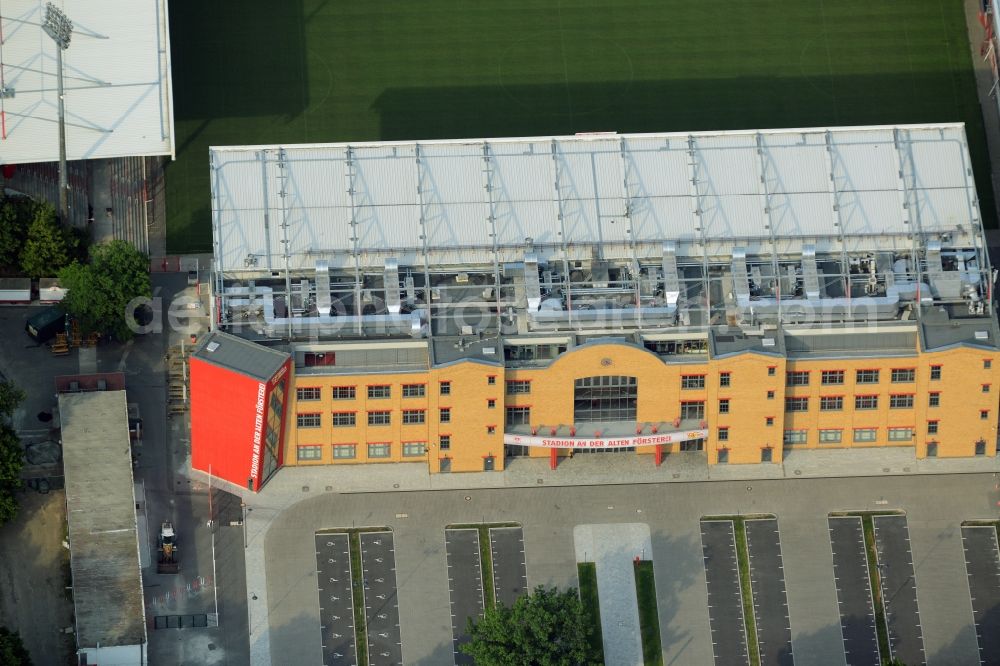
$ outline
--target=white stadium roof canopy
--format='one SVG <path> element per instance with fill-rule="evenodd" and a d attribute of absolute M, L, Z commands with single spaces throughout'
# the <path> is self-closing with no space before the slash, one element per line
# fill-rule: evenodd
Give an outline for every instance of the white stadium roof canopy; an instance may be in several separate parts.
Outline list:
<path fill-rule="evenodd" d="M 227 272 L 312 269 L 318 259 L 332 266 L 381 266 L 386 257 L 396 257 L 401 264 L 474 264 L 522 260 L 529 237 L 535 251 L 551 257 L 590 258 L 599 244 L 604 258 L 660 257 L 664 240 L 676 241 L 679 256 L 722 256 L 738 245 L 752 252 L 797 252 L 805 241 L 821 252 L 909 247 L 919 235 L 949 234 L 956 244 L 980 245 L 982 229 L 964 125 L 943 124 L 626 135 L 605 134 L 555 137 L 211 148 L 214 243 L 218 268 Z"/>
<path fill-rule="evenodd" d="M 174 142 L 167 0 L 58 0 L 54 3 L 74 23 L 70 47 L 63 52 L 67 149 L 67 158 L 71 160 L 146 155 L 174 155 Z M 53 161 L 58 160 L 56 45 L 41 27 L 46 14 L 45 0 L 0 0 L 0 71 L 3 85 L 14 91 L 0 100 L 4 128 L 0 140 L 0 164 L 10 164 Z"/>

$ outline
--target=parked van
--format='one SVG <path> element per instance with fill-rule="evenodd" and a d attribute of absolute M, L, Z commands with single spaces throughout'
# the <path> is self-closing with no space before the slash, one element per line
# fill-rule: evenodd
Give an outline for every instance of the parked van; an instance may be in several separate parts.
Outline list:
<path fill-rule="evenodd" d="M 28 319 L 25 330 L 30 337 L 39 343 L 45 343 L 58 333 L 66 331 L 66 315 L 64 309 L 59 306 L 54 306 L 43 309 Z"/>

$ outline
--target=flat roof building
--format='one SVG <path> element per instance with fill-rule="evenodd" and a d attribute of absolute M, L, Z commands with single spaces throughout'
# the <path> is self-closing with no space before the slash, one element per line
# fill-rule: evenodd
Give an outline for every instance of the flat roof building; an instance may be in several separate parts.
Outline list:
<path fill-rule="evenodd" d="M 128 417 L 125 390 L 59 394 L 58 405 L 61 425 L 77 649 L 82 663 L 120 666 L 146 664 L 146 628 L 136 518 Z"/>
<path fill-rule="evenodd" d="M 708 463 L 780 461 L 785 447 L 911 446 L 916 456 L 992 454 L 997 443 L 993 361 L 998 341 L 993 282 L 963 125 L 937 124 L 776 130 L 211 148 L 214 240 L 213 327 L 288 354 L 292 365 L 282 465 L 424 460 L 432 472 L 502 469 L 505 458 L 627 449 L 656 454 L 700 450 Z"/>

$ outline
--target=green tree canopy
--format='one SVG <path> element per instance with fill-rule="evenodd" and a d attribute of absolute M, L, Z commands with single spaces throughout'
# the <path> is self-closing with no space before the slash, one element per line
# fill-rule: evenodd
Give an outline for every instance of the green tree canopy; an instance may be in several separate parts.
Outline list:
<path fill-rule="evenodd" d="M 116 240 L 107 244 L 92 246 L 90 252 L 90 262 L 86 264 L 72 264 L 60 271 L 59 276 L 62 286 L 69 290 L 62 304 L 70 315 L 76 318 L 85 333 L 95 332 L 110 333 L 120 340 L 130 339 L 134 334 L 128 323 L 133 313 L 127 311 L 128 304 L 137 297 L 151 297 L 148 259 L 127 242 L 122 240 Z"/>
<path fill-rule="evenodd" d="M 33 206 L 33 216 L 27 231 L 27 235 L 21 255 L 21 270 L 27 276 L 36 278 L 54 276 L 72 260 L 73 251 L 77 243 L 75 236 L 58 222 L 54 207 L 47 203 L 38 203 Z"/>
<path fill-rule="evenodd" d="M 21 473 L 23 466 L 23 453 L 20 440 L 13 426 L 12 419 L 14 411 L 24 399 L 25 395 L 23 391 L 9 382 L 4 381 L 0 383 L 0 525 L 7 523 L 16 516 L 18 506 L 14 492 L 21 487 Z M 0 659 L 0 664 L 7 663 Z"/>
<path fill-rule="evenodd" d="M 511 608 L 499 603 L 493 608 L 488 609 L 478 622 L 469 621 L 470 642 L 462 646 L 462 651 L 473 658 L 478 666 L 523 666 L 527 664 L 542 666 L 589 666 L 599 664 L 599 657 L 593 653 L 588 637 L 591 630 L 575 588 L 563 591 L 539 586 L 531 594 L 520 597 Z"/>
<path fill-rule="evenodd" d="M 0 664 L 7 666 L 32 666 L 32 662 L 29 654 L 27 650 L 24 646 L 19 634 L 4 627 L 0 627 Z"/>
<path fill-rule="evenodd" d="M 20 268 L 20 256 L 25 243 L 30 216 L 30 200 L 24 199 L 13 199 L 3 196 L 0 200 L 0 269 L 10 272 L 18 272 Z"/>

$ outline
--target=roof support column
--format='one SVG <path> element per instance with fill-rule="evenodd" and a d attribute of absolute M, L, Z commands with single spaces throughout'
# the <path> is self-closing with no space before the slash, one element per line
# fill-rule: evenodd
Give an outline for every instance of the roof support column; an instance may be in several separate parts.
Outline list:
<path fill-rule="evenodd" d="M 700 243 L 702 248 L 702 282 L 705 295 L 706 325 L 711 325 L 711 299 L 709 269 L 707 251 L 707 241 L 704 226 L 700 189 L 699 161 L 697 143 L 693 134 L 687 137 L 688 153 L 689 198 L 692 208 L 692 213 L 694 217 L 695 229 L 699 234 Z"/>
<path fill-rule="evenodd" d="M 483 178 L 484 192 L 488 209 L 488 222 L 492 244 L 492 253 L 494 273 L 494 280 L 497 326 L 497 334 L 500 335 L 502 323 L 500 287 L 501 283 L 498 249 L 498 241 L 494 199 L 493 192 L 493 171 L 494 167 L 489 143 L 484 141 L 482 145 L 483 161 Z"/>
<path fill-rule="evenodd" d="M 620 175 L 622 186 L 622 194 L 624 202 L 624 212 L 627 224 L 628 243 L 632 260 L 636 271 L 635 280 L 635 297 L 638 327 L 642 329 L 642 307 L 641 294 L 642 270 L 639 261 L 636 248 L 636 240 L 632 217 L 632 202 L 629 177 L 630 171 L 630 160 L 624 137 L 619 139 Z"/>
<path fill-rule="evenodd" d="M 293 333 L 293 318 L 291 314 L 290 253 L 290 241 L 288 237 L 288 226 L 287 186 L 288 176 L 287 171 L 288 167 L 286 159 L 287 155 L 285 150 L 282 146 L 278 151 L 278 162 L 279 194 L 281 202 L 281 238 L 286 295 L 286 304 L 288 311 L 287 337 L 291 340 Z"/>
<path fill-rule="evenodd" d="M 554 195 L 553 202 L 559 226 L 560 243 L 564 273 L 566 305 L 568 316 L 568 322 L 572 323 L 572 310 L 571 279 L 568 258 L 568 248 L 566 240 L 565 225 L 560 185 L 559 169 L 558 143 L 553 139 L 551 143 L 552 171 L 552 179 Z"/>
<path fill-rule="evenodd" d="M 849 257 L 847 252 L 845 235 L 842 216 L 840 212 L 839 195 L 836 185 L 835 160 L 835 149 L 831 132 L 827 129 L 824 133 L 825 145 L 825 160 L 828 177 L 828 187 L 832 216 L 832 223 L 836 231 L 840 245 L 841 263 L 841 268 L 846 291 L 845 296 L 849 299 L 851 294 Z"/>
<path fill-rule="evenodd" d="M 920 227 L 919 206 L 915 195 L 911 195 L 906 183 L 907 174 L 915 175 L 913 169 L 913 164 L 907 158 L 910 151 L 903 149 L 901 131 L 898 127 L 893 129 L 893 144 L 897 155 L 898 173 L 898 189 L 901 205 L 904 224 L 906 224 L 911 243 L 915 277 L 917 284 L 921 284 L 922 278 L 920 248 L 924 241 Z M 918 286 L 917 293 L 916 312 L 918 321 L 921 317 L 921 305 L 920 301 L 922 296 Z"/>
<path fill-rule="evenodd" d="M 425 285 L 425 294 L 428 318 L 428 333 L 430 337 L 434 336 L 432 293 L 429 272 L 428 243 L 428 237 L 425 212 L 425 204 L 423 195 L 424 169 L 421 158 L 420 144 L 415 143 L 414 147 L 417 176 L 417 193 L 420 214 L 419 218 L 421 247 Z"/>
<path fill-rule="evenodd" d="M 352 146 L 346 146 L 346 165 L 345 173 L 347 181 L 347 191 L 350 203 L 350 240 L 352 244 L 352 255 L 354 267 L 354 307 L 356 319 L 356 332 L 360 335 L 363 331 L 361 316 L 361 291 L 362 283 L 360 265 L 359 234 L 357 217 L 356 186 L 356 170 L 354 150 Z"/>
<path fill-rule="evenodd" d="M 781 279 L 780 268 L 777 257 L 776 242 L 771 213 L 771 202 L 767 180 L 769 159 L 766 146 L 762 135 L 758 132 L 755 137 L 756 151 L 758 156 L 759 176 L 759 190 L 765 226 L 768 231 L 768 235 L 771 251 L 771 261 L 775 284 L 775 292 L 778 310 L 777 314 L 779 324 L 781 320 Z"/>

